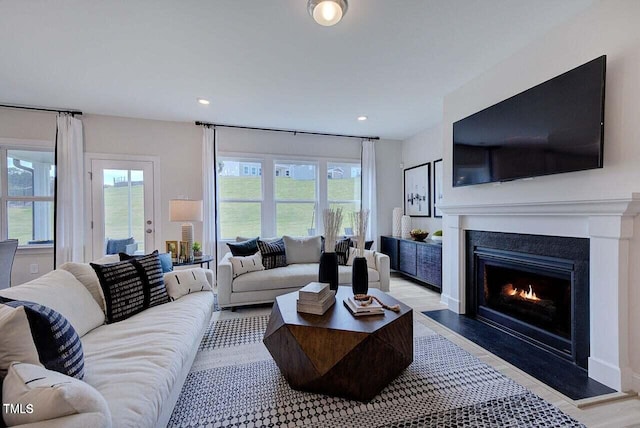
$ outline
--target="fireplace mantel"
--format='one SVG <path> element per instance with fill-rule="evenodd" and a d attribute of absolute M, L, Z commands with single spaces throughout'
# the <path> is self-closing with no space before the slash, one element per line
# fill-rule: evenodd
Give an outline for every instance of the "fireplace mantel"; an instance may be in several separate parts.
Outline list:
<path fill-rule="evenodd" d="M 443 278 L 442 301 L 451 311 L 464 314 L 466 308 L 465 293 L 465 231 L 472 230 L 586 238 L 590 238 L 590 315 L 592 328 L 590 334 L 589 376 L 610 387 L 622 391 L 637 389 L 640 384 L 640 376 L 634 374 L 630 366 L 629 285 L 631 281 L 630 257 L 634 235 L 634 218 L 640 214 L 640 193 L 632 193 L 629 198 L 613 199 L 533 202 L 517 202 L 489 203 L 480 205 L 438 204 L 443 213 Z"/>

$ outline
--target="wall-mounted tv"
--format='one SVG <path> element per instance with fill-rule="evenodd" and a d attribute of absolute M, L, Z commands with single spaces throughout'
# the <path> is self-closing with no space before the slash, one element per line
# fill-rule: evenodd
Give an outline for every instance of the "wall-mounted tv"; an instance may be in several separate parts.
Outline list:
<path fill-rule="evenodd" d="M 454 123 L 453 128 L 453 187 L 525 178 L 603 167 L 604 108 L 606 56 L 602 56 L 585 64 Z"/>

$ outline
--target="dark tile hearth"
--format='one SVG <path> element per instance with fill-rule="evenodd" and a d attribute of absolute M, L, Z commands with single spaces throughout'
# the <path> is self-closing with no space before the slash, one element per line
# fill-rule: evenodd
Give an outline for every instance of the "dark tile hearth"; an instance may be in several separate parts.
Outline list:
<path fill-rule="evenodd" d="M 462 315 L 446 310 L 424 311 L 425 315 L 475 343 L 492 353 L 529 374 L 547 385 L 574 400 L 590 398 L 615 392 L 616 391 L 588 377 L 587 372 L 568 361 L 551 353 L 477 320 Z"/>

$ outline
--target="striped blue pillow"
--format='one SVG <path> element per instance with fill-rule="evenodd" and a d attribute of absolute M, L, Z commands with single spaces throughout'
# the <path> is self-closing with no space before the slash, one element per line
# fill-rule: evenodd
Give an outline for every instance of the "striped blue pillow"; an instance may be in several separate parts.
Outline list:
<path fill-rule="evenodd" d="M 55 310 L 33 302 L 16 300 L 0 297 L 0 303 L 13 308 L 23 307 L 26 315 L 35 347 L 38 353 L 38 357 L 42 365 L 49 370 L 56 371 L 81 380 L 84 376 L 84 355 L 81 341 L 76 331 L 66 318 Z"/>

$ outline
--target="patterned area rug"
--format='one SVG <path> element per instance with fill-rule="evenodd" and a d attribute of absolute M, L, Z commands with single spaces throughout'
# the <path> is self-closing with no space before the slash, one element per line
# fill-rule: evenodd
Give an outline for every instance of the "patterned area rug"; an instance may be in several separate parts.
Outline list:
<path fill-rule="evenodd" d="M 414 341 L 414 362 L 378 396 L 368 403 L 296 391 L 290 388 L 261 342 L 268 320 L 267 314 L 248 317 L 214 320 L 206 334 L 169 423 L 169 427 L 260 427 L 273 426 L 296 427 L 523 427 L 579 427 L 583 426 L 553 406 L 446 339 L 418 323 L 414 329 L 417 336 Z M 375 373 L 375 368 L 366 367 L 366 358 L 363 358 L 363 368 Z"/>

